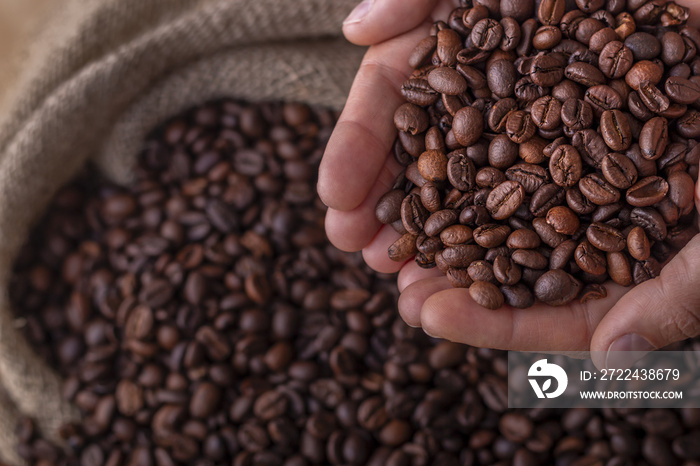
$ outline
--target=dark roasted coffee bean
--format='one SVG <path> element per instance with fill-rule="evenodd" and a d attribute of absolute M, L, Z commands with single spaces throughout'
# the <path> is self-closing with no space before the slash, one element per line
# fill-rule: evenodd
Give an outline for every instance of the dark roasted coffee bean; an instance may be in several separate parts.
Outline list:
<path fill-rule="evenodd" d="M 569 208 L 565 206 L 556 206 L 549 210 L 546 215 L 546 222 L 558 233 L 568 235 L 572 235 L 579 229 L 579 220 L 577 215 Z"/>
<path fill-rule="evenodd" d="M 626 242 L 624 235 L 618 230 L 606 224 L 594 222 L 586 229 L 586 235 L 591 244 L 602 251 L 611 252 L 617 252 L 621 251 L 625 248 Z"/>
<path fill-rule="evenodd" d="M 552 179 L 558 186 L 565 187 L 570 187 L 575 185 L 581 179 L 582 171 L 582 165 L 581 158 L 577 150 L 571 145 L 565 144 L 560 146 L 553 152 L 549 162 L 549 168 Z"/>
<path fill-rule="evenodd" d="M 573 300 L 578 294 L 581 288 L 581 283 L 569 274 L 561 270 L 551 270 L 542 275 L 537 281 L 534 286 L 535 296 L 541 301 L 549 305 L 556 306 L 563 305 Z"/>
<path fill-rule="evenodd" d="M 651 85 L 655 85 L 660 82 L 663 74 L 661 69 L 654 63 L 648 60 L 643 60 L 635 63 L 626 74 L 625 79 L 628 85 L 634 90 L 638 90 L 642 82 L 647 82 Z"/>
<path fill-rule="evenodd" d="M 641 155 L 645 158 L 651 160 L 655 160 L 661 157 L 665 151 L 668 140 L 668 127 L 667 120 L 662 117 L 655 117 L 646 122 L 639 136 L 639 146 L 641 150 Z"/>
<path fill-rule="evenodd" d="M 665 239 L 668 230 L 665 222 L 660 213 L 652 207 L 637 207 L 632 210 L 630 217 L 630 220 L 633 225 L 643 228 L 648 237 L 657 241 L 661 241 Z"/>
<path fill-rule="evenodd" d="M 517 308 L 526 308 L 531 307 L 534 303 L 534 296 L 528 287 L 521 283 L 513 285 L 503 285 L 500 289 L 504 297 L 505 304 Z"/>
<path fill-rule="evenodd" d="M 603 112 L 600 118 L 600 131 L 603 138 L 608 147 L 614 151 L 620 151 L 625 150 L 632 144 L 632 132 L 626 115 L 619 110 L 608 110 Z"/>
<path fill-rule="evenodd" d="M 574 253 L 574 258 L 578 266 L 584 271 L 593 275 L 600 275 L 606 272 L 606 257 L 588 241 L 584 241 L 579 244 Z"/>
<path fill-rule="evenodd" d="M 469 288 L 469 294 L 476 303 L 488 309 L 499 309 L 504 303 L 504 299 L 503 295 L 497 286 L 489 282 L 477 281 L 472 284 Z"/>
<path fill-rule="evenodd" d="M 547 258 L 537 251 L 528 249 L 518 249 L 513 252 L 511 257 L 514 262 L 525 267 L 538 270 L 547 268 L 548 262 Z"/>
<path fill-rule="evenodd" d="M 665 83 L 665 89 L 666 93 L 670 99 L 677 103 L 685 105 L 689 105 L 696 102 L 700 96 L 700 87 L 697 83 L 681 77 L 672 76 L 667 79 Z"/>
<path fill-rule="evenodd" d="M 611 185 L 601 176 L 597 174 L 590 174 L 582 178 L 579 184 L 580 189 L 582 194 L 594 204 L 603 206 L 617 202 L 620 198 L 620 193 L 615 187 Z"/>
<path fill-rule="evenodd" d="M 627 236 L 626 242 L 628 251 L 633 258 L 640 261 L 646 260 L 651 256 L 650 244 L 649 240 L 643 228 L 638 225 L 630 230 Z"/>
<path fill-rule="evenodd" d="M 589 103 L 573 97 L 568 99 L 563 103 L 561 111 L 561 119 L 565 125 L 575 131 L 587 128 L 592 125 L 594 115 L 591 107 Z"/>
<path fill-rule="evenodd" d="M 410 194 L 402 201 L 401 210 L 401 218 L 404 226 L 409 233 L 417 235 L 423 230 L 428 213 L 422 203 L 419 195 L 415 194 Z"/>
<path fill-rule="evenodd" d="M 510 96 L 514 93 L 515 86 L 517 79 L 517 73 L 514 64 L 507 60 L 498 60 L 490 66 L 486 75 L 489 89 L 496 95 L 501 98 L 506 98 Z"/>
<path fill-rule="evenodd" d="M 476 143 L 481 136 L 483 131 L 483 118 L 480 112 L 475 107 L 464 107 L 455 114 L 453 119 L 452 130 L 457 141 L 463 146 L 467 147 Z"/>
<path fill-rule="evenodd" d="M 485 248 L 493 248 L 499 246 L 504 243 L 512 231 L 508 226 L 496 224 L 487 224 L 476 228 L 473 232 L 474 241 L 479 245 Z"/>
<path fill-rule="evenodd" d="M 585 92 L 584 100 L 590 104 L 595 115 L 599 117 L 604 111 L 618 109 L 622 108 L 624 102 L 622 97 L 613 87 L 602 84 L 588 88 Z"/>
<path fill-rule="evenodd" d="M 497 48 L 500 44 L 503 34 L 503 27 L 495 20 L 486 17 L 475 24 L 471 32 L 471 42 L 479 49 L 488 51 Z"/>
<path fill-rule="evenodd" d="M 409 132 L 414 135 L 426 131 L 429 124 L 429 118 L 427 112 L 417 105 L 410 103 L 405 103 L 397 109 L 394 115 L 394 124 L 399 131 L 404 131 Z"/>
<path fill-rule="evenodd" d="M 529 211 L 536 217 L 544 217 L 549 210 L 553 207 L 564 204 L 566 194 L 564 190 L 552 183 L 548 183 L 543 185 L 534 192 L 530 201 Z"/>
<path fill-rule="evenodd" d="M 602 173 L 606 180 L 615 187 L 621 189 L 626 189 L 636 182 L 637 178 L 637 170 L 633 162 L 623 154 L 617 153 L 610 153 L 605 156 L 601 165 Z"/>
<path fill-rule="evenodd" d="M 629 188 L 626 193 L 626 200 L 631 205 L 639 207 L 644 207 L 653 205 L 659 202 L 665 197 L 669 190 L 669 186 L 666 180 L 657 176 L 651 176 L 642 178 Z"/>
<path fill-rule="evenodd" d="M 604 46 L 600 54 L 598 65 L 603 74 L 609 78 L 616 79 L 624 77 L 632 66 L 633 62 L 633 54 L 631 50 L 621 42 L 616 40 L 608 43 Z"/>
<path fill-rule="evenodd" d="M 535 85 L 545 87 L 550 87 L 560 82 L 564 76 L 564 69 L 556 58 L 546 54 L 538 56 L 533 60 L 530 77 Z"/>
<path fill-rule="evenodd" d="M 565 74 L 566 78 L 583 85 L 587 87 L 591 87 L 603 84 L 606 82 L 605 76 L 603 74 L 599 69 L 585 62 L 574 62 L 566 67 L 564 75 Z"/>
<path fill-rule="evenodd" d="M 434 69 L 428 74 L 427 79 L 430 86 L 433 89 L 438 93 L 450 95 L 458 95 L 464 93 L 467 88 L 467 83 L 460 73 L 459 73 L 454 69 L 447 67 L 439 67 Z"/>
<path fill-rule="evenodd" d="M 627 37 L 624 42 L 627 47 L 632 51 L 635 61 L 648 60 L 655 58 L 661 54 L 661 43 L 655 36 L 646 32 L 636 32 Z"/>
<path fill-rule="evenodd" d="M 493 189 L 488 196 L 486 203 L 486 207 L 493 218 L 497 220 L 501 220 L 510 217 L 522 203 L 525 195 L 525 191 L 522 185 L 516 181 L 509 180 L 502 183 Z"/>
<path fill-rule="evenodd" d="M 431 87 L 427 79 L 419 78 L 410 78 L 402 84 L 401 91 L 402 96 L 409 102 L 421 106 L 430 105 L 439 99 L 440 94 Z"/>
<path fill-rule="evenodd" d="M 511 259 L 504 256 L 499 256 L 494 260 L 493 267 L 493 273 L 498 282 L 504 285 L 514 285 L 518 283 L 522 275 L 522 271 L 519 265 L 517 264 Z"/>
<path fill-rule="evenodd" d="M 401 205 L 405 195 L 403 191 L 398 189 L 387 192 L 380 198 L 375 209 L 375 214 L 378 220 L 384 224 L 389 224 L 401 218 Z"/>

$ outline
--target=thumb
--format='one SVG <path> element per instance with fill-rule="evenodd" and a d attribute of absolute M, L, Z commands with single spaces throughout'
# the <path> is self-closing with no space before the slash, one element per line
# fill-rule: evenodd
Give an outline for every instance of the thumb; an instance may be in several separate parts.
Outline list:
<path fill-rule="evenodd" d="M 348 40 L 357 45 L 371 45 L 376 44 L 411 30 L 429 18 L 439 0 L 362 0 L 343 22 L 343 32 Z M 452 7 L 451 2 L 442 1 L 441 3 L 449 3 L 447 11 L 447 15 Z"/>
<path fill-rule="evenodd" d="M 700 334 L 700 249 L 700 235 L 696 235 L 662 270 L 660 276 L 639 285 L 622 297 L 603 319 L 598 326 L 591 340 L 592 360 L 598 368 L 628 368 L 650 351 Z"/>

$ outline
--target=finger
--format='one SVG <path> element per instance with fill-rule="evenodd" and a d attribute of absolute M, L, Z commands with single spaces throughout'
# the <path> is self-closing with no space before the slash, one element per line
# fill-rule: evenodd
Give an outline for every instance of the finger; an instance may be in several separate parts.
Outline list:
<path fill-rule="evenodd" d="M 696 235 L 675 257 L 665 264 L 659 277 L 642 283 L 620 301 L 601 322 L 592 339 L 591 346 L 593 361 L 598 368 L 629 368 L 648 351 L 700 334 L 700 266 L 697 259 L 700 254 L 700 235 Z M 696 184 L 695 197 L 696 211 L 700 211 L 700 184 Z"/>
<path fill-rule="evenodd" d="M 439 0 L 364 0 L 350 14 L 343 23 L 343 31 L 346 38 L 351 42 L 358 45 L 371 45 L 380 43 L 411 30 L 429 18 Z"/>
<path fill-rule="evenodd" d="M 411 71 L 407 62 L 411 47 L 426 31 L 415 30 L 411 33 L 373 47 L 368 51 L 356 76 L 344 110 L 327 145 L 319 170 L 318 194 L 326 205 L 337 210 L 347 211 L 357 208 L 367 196 L 378 177 L 396 136 L 393 120 L 394 111 L 404 100 L 400 93 L 400 86 Z"/>
<path fill-rule="evenodd" d="M 426 278 L 415 282 L 403 289 L 399 298 L 398 305 L 399 312 L 404 321 L 410 326 L 415 327 L 420 327 L 421 323 L 420 315 L 423 303 L 432 295 L 441 291 L 452 288 L 444 276 L 436 277 Z"/>
<path fill-rule="evenodd" d="M 615 285 L 609 285 L 607 298 L 584 303 L 574 302 L 566 306 L 554 307 L 539 303 L 528 309 L 517 309 L 507 306 L 497 310 L 490 310 L 477 305 L 472 299 L 467 289 L 450 289 L 433 294 L 422 305 L 420 312 L 421 325 L 428 334 L 438 337 L 479 347 L 524 351 L 583 351 L 589 349 L 590 337 L 598 323 L 619 298 L 626 293 L 628 289 Z M 406 290 L 420 287 L 423 282 L 418 282 Z"/>
<path fill-rule="evenodd" d="M 402 292 L 414 282 L 428 278 L 439 277 L 445 276 L 436 266 L 430 269 L 421 268 L 414 260 L 407 262 L 398 274 L 397 285 L 400 292 Z"/>
<path fill-rule="evenodd" d="M 391 226 L 383 225 L 367 247 L 362 250 L 363 257 L 366 263 L 373 269 L 378 272 L 385 273 L 394 273 L 399 271 L 404 264 L 403 262 L 395 262 L 390 259 L 387 251 L 390 245 L 394 243 L 400 236 Z"/>
<path fill-rule="evenodd" d="M 620 301 L 601 322 L 599 329 L 595 333 L 591 347 L 596 366 L 600 368 L 628 368 L 647 352 L 700 334 L 700 267 L 697 262 L 700 252 L 700 236 L 696 235 L 686 247 L 664 267 L 659 277 L 642 283 Z"/>
<path fill-rule="evenodd" d="M 382 168 L 379 177 L 368 195 L 358 207 L 349 211 L 342 211 L 329 208 L 326 215 L 325 224 L 326 232 L 329 239 L 336 247 L 344 251 L 359 251 L 368 245 L 376 234 L 382 224 L 376 219 L 375 208 L 380 197 L 391 189 L 402 168 L 395 160 L 393 156 L 388 156 L 385 164 Z"/>

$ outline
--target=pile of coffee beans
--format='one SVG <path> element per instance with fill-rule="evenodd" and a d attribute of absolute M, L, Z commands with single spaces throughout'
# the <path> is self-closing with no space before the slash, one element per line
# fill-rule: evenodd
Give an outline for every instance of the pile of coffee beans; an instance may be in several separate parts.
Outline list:
<path fill-rule="evenodd" d="M 429 36 L 418 43 L 408 60 L 415 71 L 400 89 L 407 102 L 395 110 L 394 121 L 398 134 L 393 155 L 404 168 L 393 188 L 378 201 L 375 215 L 402 235 L 389 249 L 390 258 L 400 262 L 414 257 L 420 267 L 438 267 L 455 287 L 468 287 L 474 301 L 493 310 L 505 304 L 520 308 L 530 307 L 536 299 L 550 305 L 563 305 L 579 297 L 582 302 L 606 296 L 606 279 L 627 287 L 658 276 L 662 263 L 694 236 L 694 187 L 698 172 L 700 124 L 700 31 L 687 25 L 688 9 L 664 0 L 545 0 L 465 0 L 445 21 L 434 22 Z"/>
<path fill-rule="evenodd" d="M 11 287 L 12 303 L 35 348 L 65 377 L 64 396 L 82 411 L 83 422 L 62 428 L 70 451 L 64 452 L 43 439 L 29 418 L 18 427 L 20 455 L 33 465 L 130 466 L 202 465 L 429 464 L 449 465 L 467 461 L 486 463 L 512 456 L 536 430 L 526 415 L 499 419 L 506 408 L 506 363 L 503 353 L 436 341 L 404 324 L 397 314 L 395 277 L 376 275 L 364 265 L 360 254 L 344 254 L 331 246 L 324 235 L 324 208 L 315 191 L 318 164 L 337 115 L 295 104 L 253 106 L 227 101 L 204 106 L 170 122 L 146 143 L 136 183 L 130 190 L 113 186 L 89 174 L 60 191 L 17 262 Z M 517 454 L 526 458 L 549 457 L 556 438 L 546 448 Z M 471 445 L 466 434 L 483 431 Z"/>

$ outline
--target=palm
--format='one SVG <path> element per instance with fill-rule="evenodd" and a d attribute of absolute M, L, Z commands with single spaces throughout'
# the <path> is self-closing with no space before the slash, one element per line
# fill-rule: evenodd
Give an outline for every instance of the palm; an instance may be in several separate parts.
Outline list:
<path fill-rule="evenodd" d="M 422 20 L 414 21 L 409 31 L 390 37 L 376 31 L 366 35 L 346 27 L 346 34 L 350 40 L 362 44 L 373 43 L 357 75 L 345 109 L 330 141 L 321 166 L 319 193 L 329 208 L 326 220 L 326 229 L 330 240 L 341 249 L 350 251 L 361 250 L 367 263 L 377 271 L 390 273 L 399 271 L 398 284 L 401 294 L 399 306 L 402 317 L 410 325 L 423 327 L 427 333 L 476 346 L 506 349 L 549 351 L 582 351 L 596 346 L 595 341 L 604 337 L 594 334 L 598 325 L 619 300 L 617 308 L 631 302 L 645 302 L 658 284 L 648 282 L 632 289 L 609 283 L 607 298 L 581 304 L 577 302 L 561 307 L 553 307 L 542 304 L 523 310 L 506 307 L 497 311 L 488 310 L 474 303 L 467 290 L 453 288 L 437 269 L 421 269 L 412 261 L 402 264 L 393 263 L 387 256 L 387 248 L 400 236 L 390 227 L 381 225 L 374 216 L 374 208 L 380 196 L 390 189 L 401 168 L 393 159 L 391 148 L 395 135 L 392 118 L 394 111 L 403 101 L 398 89 L 411 71 L 407 58 L 416 43 L 426 35 L 433 20 L 446 18 L 458 1 L 441 0 Z M 687 258 L 698 254 L 700 236 L 696 238 L 666 266 L 660 278 L 661 282 L 673 280 L 686 270 Z M 606 333 L 625 324 L 625 320 L 612 313 L 606 321 Z M 416 7 L 420 9 L 420 0 L 414 0 Z M 695 5 L 696 13 L 700 13 L 700 5 Z"/>

